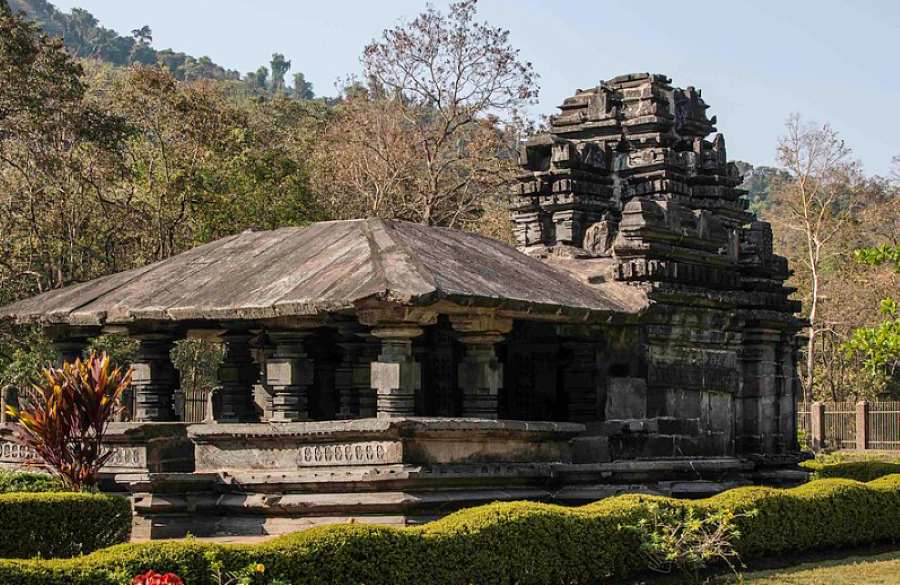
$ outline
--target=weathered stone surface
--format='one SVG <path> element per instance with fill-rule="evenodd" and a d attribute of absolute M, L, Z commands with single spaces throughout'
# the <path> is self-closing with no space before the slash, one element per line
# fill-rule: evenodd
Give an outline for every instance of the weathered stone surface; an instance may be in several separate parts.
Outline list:
<path fill-rule="evenodd" d="M 253 387 L 259 379 L 259 369 L 252 359 L 249 343 L 252 336 L 247 333 L 228 333 L 221 336 L 225 350 L 222 362 L 217 371 L 218 384 L 213 393 L 213 420 L 217 422 L 244 422 L 256 420 L 256 416 L 253 398 Z"/>
<path fill-rule="evenodd" d="M 308 393 L 313 381 L 314 367 L 304 347 L 304 340 L 311 335 L 311 331 L 268 332 L 269 339 L 274 346 L 272 356 L 266 361 L 266 379 L 273 392 L 271 420 L 275 422 L 293 422 L 307 420 L 309 416 L 308 403 Z"/>
<path fill-rule="evenodd" d="M 587 287 L 553 267 L 522 254 L 500 242 L 465 232 L 395 221 L 372 219 L 318 223 L 304 228 L 288 228 L 267 232 L 246 232 L 207 244 L 150 266 L 53 291 L 0 309 L 0 317 L 30 322 L 96 325 L 148 321 L 267 319 L 296 315 L 303 316 L 353 308 L 356 303 L 372 297 L 401 304 L 427 304 L 443 298 L 494 307 L 505 304 L 541 311 L 639 311 L 644 305 L 638 294 L 626 301 Z"/>
<path fill-rule="evenodd" d="M 157 422 L 174 421 L 176 417 L 173 406 L 174 393 L 179 384 L 178 373 L 172 362 L 170 354 L 175 340 L 171 336 L 163 334 L 142 334 L 134 336 L 137 340 L 137 347 L 132 365 L 132 383 L 134 394 L 134 419 L 138 421 Z"/>
<path fill-rule="evenodd" d="M 107 474 L 139 473 L 188 472 L 194 471 L 194 446 L 187 438 L 186 425 L 182 423 L 112 423 L 105 436 L 105 447 L 113 453 L 103 470 Z M 43 465 L 33 450 L 18 443 L 15 434 L 15 426 L 12 422 L 0 425 L 0 467 L 28 468 Z"/>
<path fill-rule="evenodd" d="M 646 380 L 639 378 L 614 378 L 609 378 L 609 386 L 607 395 L 606 412 L 607 419 L 639 419 L 647 416 L 647 389 Z"/>
<path fill-rule="evenodd" d="M 323 467 L 341 468 L 401 464 L 458 464 L 500 462 L 526 463 L 567 461 L 571 459 L 569 440 L 584 430 L 584 426 L 572 423 L 533 423 L 471 419 L 384 418 L 347 421 L 273 424 L 192 425 L 187 433 L 196 446 L 196 463 L 198 471 L 235 470 L 294 470 Z"/>
<path fill-rule="evenodd" d="M 415 395 L 421 388 L 421 365 L 416 361 L 412 351 L 412 339 L 424 333 L 421 328 L 412 324 L 397 324 L 393 326 L 387 325 L 374 329 L 372 334 L 381 341 L 381 352 L 376 361 L 371 362 L 371 387 L 377 391 L 377 417 L 382 418 L 406 417 L 415 415 Z"/>

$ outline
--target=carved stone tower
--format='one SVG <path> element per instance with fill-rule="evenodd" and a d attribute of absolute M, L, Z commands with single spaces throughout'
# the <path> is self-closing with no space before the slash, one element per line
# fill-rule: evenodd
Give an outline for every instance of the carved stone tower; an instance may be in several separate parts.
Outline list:
<path fill-rule="evenodd" d="M 559 114 L 551 117 L 549 132 L 528 141 L 520 150 L 521 173 L 510 204 L 519 249 L 565 268 L 594 286 L 613 287 L 629 284 L 640 289 L 651 301 L 651 308 L 641 320 L 646 352 L 642 351 L 649 396 L 642 412 L 653 412 L 652 403 L 670 405 L 656 409 L 658 415 L 675 416 L 686 392 L 695 392 L 706 405 L 720 403 L 735 415 L 708 432 L 720 432 L 738 449 L 781 453 L 791 448 L 796 377 L 793 362 L 799 321 L 793 316 L 800 304 L 787 298 L 793 290 L 782 285 L 789 274 L 785 258 L 773 254 L 771 226 L 749 214 L 737 167 L 727 160 L 724 136 L 715 133 L 716 116 L 709 118 L 699 89 L 674 87 L 664 75 L 641 73 L 615 77 L 565 100 Z M 718 373 L 740 371 L 740 379 Z"/>

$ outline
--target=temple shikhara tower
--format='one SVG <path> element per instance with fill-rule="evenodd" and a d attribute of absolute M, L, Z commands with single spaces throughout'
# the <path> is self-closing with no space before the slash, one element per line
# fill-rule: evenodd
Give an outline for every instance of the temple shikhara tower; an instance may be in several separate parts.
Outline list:
<path fill-rule="evenodd" d="M 0 317 L 43 327 L 63 359 L 74 359 L 97 334 L 118 333 L 135 338 L 134 383 L 126 414 L 108 436 L 113 455 L 105 470 L 105 485 L 133 493 L 136 535 L 151 537 L 278 533 L 320 523 L 359 520 L 400 524 L 425 520 L 465 506 L 501 499 L 534 499 L 576 504 L 632 489 L 673 495 L 711 493 L 746 481 L 771 481 L 796 453 L 795 402 L 800 391 L 795 368 L 799 329 L 786 260 L 773 254 L 771 227 L 748 213 L 740 178 L 699 90 L 677 88 L 663 75 L 635 74 L 616 77 L 566 99 L 547 132 L 521 145 L 521 172 L 509 202 L 518 249 L 466 232 L 381 219 L 341 221 L 230 236 L 149 266 L 60 289 L 0 309 Z M 215 390 L 197 397 L 182 391 L 170 351 L 179 340 L 197 336 L 219 340 L 225 349 Z M 25 465 L 33 455 L 15 444 L 8 424 L 0 429 L 0 466 Z"/>
<path fill-rule="evenodd" d="M 709 118 L 700 90 L 676 88 L 664 75 L 632 74 L 614 78 L 565 100 L 558 115 L 552 117 L 549 133 L 528 141 L 520 157 L 523 172 L 511 206 L 519 249 L 557 266 L 600 289 L 627 282 L 651 304 L 640 316 L 633 351 L 639 357 L 639 374 L 618 388 L 608 387 L 606 418 L 652 419 L 665 416 L 689 421 L 682 446 L 673 440 L 675 452 L 774 453 L 790 451 L 794 440 L 794 402 L 799 392 L 794 369 L 799 303 L 788 299 L 793 290 L 782 285 L 789 274 L 786 259 L 773 254 L 771 226 L 749 214 L 736 167 L 727 161 L 724 136 L 715 132 L 716 117 Z"/>

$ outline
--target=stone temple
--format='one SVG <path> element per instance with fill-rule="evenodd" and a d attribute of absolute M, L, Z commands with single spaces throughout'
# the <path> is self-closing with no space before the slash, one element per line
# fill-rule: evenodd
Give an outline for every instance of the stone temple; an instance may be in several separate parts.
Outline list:
<path fill-rule="evenodd" d="M 748 213 L 740 178 L 699 90 L 677 88 L 663 75 L 635 74 L 616 77 L 566 99 L 547 132 L 524 143 L 510 207 L 518 248 L 461 231 L 379 219 L 339 221 L 227 237 L 149 266 L 57 290 L 0 309 L 3 318 L 42 325 L 63 359 L 73 359 L 100 332 L 122 332 L 137 340 L 134 383 L 126 421 L 114 424 L 109 439 L 114 455 L 104 471 L 107 488 L 133 494 L 136 536 L 275 534 L 321 523 L 354 520 L 398 524 L 422 522 L 461 507 L 495 500 L 530 499 L 576 504 L 630 489 L 679 495 L 705 494 L 744 482 L 772 480 L 794 458 L 798 303 L 788 299 L 786 260 L 773 254 L 771 227 Z M 188 409 L 170 353 L 175 341 L 192 336 L 218 337 L 226 350 L 209 403 Z M 0 464 L 25 464 L 32 454 L 14 444 L 10 424 L 0 428 Z"/>

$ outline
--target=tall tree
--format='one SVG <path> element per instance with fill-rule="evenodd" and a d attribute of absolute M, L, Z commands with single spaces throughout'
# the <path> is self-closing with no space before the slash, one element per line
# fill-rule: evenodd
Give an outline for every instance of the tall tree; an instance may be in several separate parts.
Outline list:
<path fill-rule="evenodd" d="M 152 42 L 152 30 L 149 25 L 143 25 L 142 27 L 132 30 L 131 33 L 135 40 L 137 40 L 139 43 L 148 44 Z"/>
<path fill-rule="evenodd" d="M 495 197 L 513 171 L 513 148 L 522 108 L 537 96 L 536 76 L 530 63 L 520 60 L 518 51 L 509 44 L 509 32 L 475 20 L 477 6 L 474 0 L 452 3 L 447 14 L 430 7 L 413 20 L 388 31 L 365 48 L 362 59 L 368 90 L 359 93 L 357 83 L 347 83 L 344 103 L 339 105 L 326 137 L 325 164 L 335 214 L 375 214 L 435 225 L 462 226 L 482 215 L 486 200 Z"/>
<path fill-rule="evenodd" d="M 87 96 L 87 87 L 82 80 L 82 69 L 63 47 L 62 40 L 42 35 L 38 27 L 11 13 L 4 1 L 0 3 L 0 304 L 104 273 L 102 251 L 114 246 L 102 224 L 104 200 L 102 185 L 123 172 L 121 149 L 131 131 L 123 119 L 99 110 Z M 9 383 L 25 387 L 34 369 L 44 358 L 43 347 L 31 331 L 0 323 L 0 388 Z"/>
<path fill-rule="evenodd" d="M 94 274 L 97 257 L 89 251 L 98 241 L 97 218 L 92 212 L 94 202 L 102 199 L 98 185 L 121 172 L 121 146 L 129 131 L 123 119 L 105 113 L 88 100 L 80 66 L 72 60 L 60 41 L 40 33 L 36 26 L 11 13 L 4 4 L 0 4 L 0 234 L 0 293 L 16 295 L 57 287 Z M 3 292 L 4 285 L 12 287 Z"/>
<path fill-rule="evenodd" d="M 891 290 L 892 296 L 882 299 L 879 304 L 882 321 L 875 326 L 856 328 L 843 347 L 847 355 L 861 361 L 868 382 L 878 389 L 893 393 L 900 389 L 900 314 L 894 286 Z M 877 267 L 889 265 L 895 277 L 900 274 L 900 245 L 895 241 L 892 245 L 885 244 L 875 247 L 863 248 L 855 251 L 854 259 L 861 264 Z"/>
<path fill-rule="evenodd" d="M 268 88 L 268 80 L 269 70 L 264 66 L 260 66 L 256 71 L 247 74 L 247 80 L 250 85 L 258 89 L 264 90 Z"/>
<path fill-rule="evenodd" d="M 850 150 L 839 136 L 828 124 L 818 125 L 804 122 L 799 115 L 793 115 L 787 121 L 785 135 L 780 139 L 777 151 L 779 163 L 790 173 L 790 178 L 779 183 L 772 193 L 773 211 L 767 215 L 775 225 L 797 236 L 803 252 L 796 257 L 808 282 L 806 305 L 809 326 L 804 368 L 802 378 L 806 400 L 812 400 L 816 381 L 816 353 L 818 336 L 825 331 L 819 310 L 824 293 L 823 272 L 835 253 L 829 246 L 848 226 L 856 207 L 855 192 L 851 184 L 858 175 L 858 165 L 849 159 Z"/>
<path fill-rule="evenodd" d="M 293 74 L 293 95 L 295 99 L 304 100 L 309 100 L 314 99 L 315 96 L 312 83 L 307 81 L 304 74 L 301 72 Z"/>
<path fill-rule="evenodd" d="M 271 86 L 273 93 L 283 92 L 285 88 L 285 76 L 291 66 L 291 62 L 285 59 L 284 55 L 279 53 L 274 53 L 270 62 L 272 79 Z"/>
<path fill-rule="evenodd" d="M 80 66 L 64 48 L 61 40 L 42 35 L 38 27 L 11 13 L 0 0 L 0 305 L 43 291 L 153 262 L 202 242 L 249 229 L 269 229 L 323 218 L 308 183 L 310 151 L 322 117 L 322 104 L 277 97 L 271 100 L 233 99 L 227 92 L 230 84 L 202 81 L 182 84 L 165 67 L 114 68 L 91 60 Z M 46 358 L 27 331 L 0 322 L 0 388 L 11 382 L 22 385 L 28 380 L 21 374 Z"/>
<path fill-rule="evenodd" d="M 88 11 L 80 8 L 73 8 L 66 22 L 65 38 L 67 45 L 76 47 L 75 55 L 81 57 L 89 56 L 93 51 L 92 44 L 95 37 L 98 23 L 97 19 Z"/>

